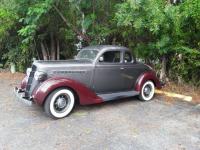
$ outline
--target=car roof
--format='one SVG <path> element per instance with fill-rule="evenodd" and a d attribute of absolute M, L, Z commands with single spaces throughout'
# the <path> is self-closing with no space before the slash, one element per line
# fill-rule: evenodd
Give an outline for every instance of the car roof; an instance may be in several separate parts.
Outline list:
<path fill-rule="evenodd" d="M 89 49 L 94 50 L 102 51 L 105 50 L 112 50 L 110 49 L 119 50 L 126 51 L 130 49 L 127 48 L 122 46 L 112 45 L 95 45 L 93 46 L 88 46 L 82 49 L 83 50 L 91 50 Z"/>

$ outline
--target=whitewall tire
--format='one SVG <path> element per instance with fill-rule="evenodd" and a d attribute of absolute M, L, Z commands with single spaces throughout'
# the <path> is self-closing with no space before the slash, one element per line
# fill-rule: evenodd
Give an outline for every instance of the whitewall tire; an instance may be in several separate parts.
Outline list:
<path fill-rule="evenodd" d="M 149 80 L 144 83 L 140 92 L 139 98 L 141 99 L 139 100 L 145 101 L 149 101 L 154 97 L 155 91 L 155 86 L 153 82 Z"/>
<path fill-rule="evenodd" d="M 47 115 L 51 117 L 51 118 L 58 119 L 65 117 L 71 112 L 73 108 L 75 103 L 75 99 L 74 95 L 72 91 L 66 88 L 60 88 L 62 89 L 58 89 L 52 92 L 47 98 L 44 105 L 44 109 Z"/>

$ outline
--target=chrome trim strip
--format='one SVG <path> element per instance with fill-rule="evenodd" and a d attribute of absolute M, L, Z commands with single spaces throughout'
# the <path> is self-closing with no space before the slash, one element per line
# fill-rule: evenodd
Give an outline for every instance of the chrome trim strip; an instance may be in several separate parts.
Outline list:
<path fill-rule="evenodd" d="M 24 98 L 24 92 L 20 89 L 16 87 L 14 89 L 14 93 L 17 100 L 22 102 L 29 106 L 30 106 L 34 103 L 33 102 L 29 100 Z"/>

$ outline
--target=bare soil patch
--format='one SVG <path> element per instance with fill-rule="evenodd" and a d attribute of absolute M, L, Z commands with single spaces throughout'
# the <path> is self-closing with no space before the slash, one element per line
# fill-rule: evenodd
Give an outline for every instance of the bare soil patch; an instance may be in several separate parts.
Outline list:
<path fill-rule="evenodd" d="M 200 88 L 189 85 L 183 84 L 179 84 L 172 82 L 168 82 L 162 89 L 162 91 L 171 92 L 179 94 L 182 94 L 187 96 L 191 96 L 192 98 L 192 102 L 195 103 L 200 103 Z M 175 98 L 168 97 L 164 98 L 168 101 L 173 101 L 174 99 Z"/>
<path fill-rule="evenodd" d="M 9 72 L 1 72 L 0 75 L 0 79 L 13 80 L 22 80 L 24 78 L 25 74 L 23 73 L 18 73 L 18 72 L 13 74 Z"/>

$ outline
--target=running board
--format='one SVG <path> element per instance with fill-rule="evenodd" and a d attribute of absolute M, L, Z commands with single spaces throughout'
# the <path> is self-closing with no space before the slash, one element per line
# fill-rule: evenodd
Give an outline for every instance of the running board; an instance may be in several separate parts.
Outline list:
<path fill-rule="evenodd" d="M 139 95 L 139 92 L 135 91 L 128 91 L 124 92 L 119 92 L 104 94 L 98 94 L 98 96 L 102 98 L 104 101 L 108 101 L 118 99 L 130 97 L 134 96 Z"/>

